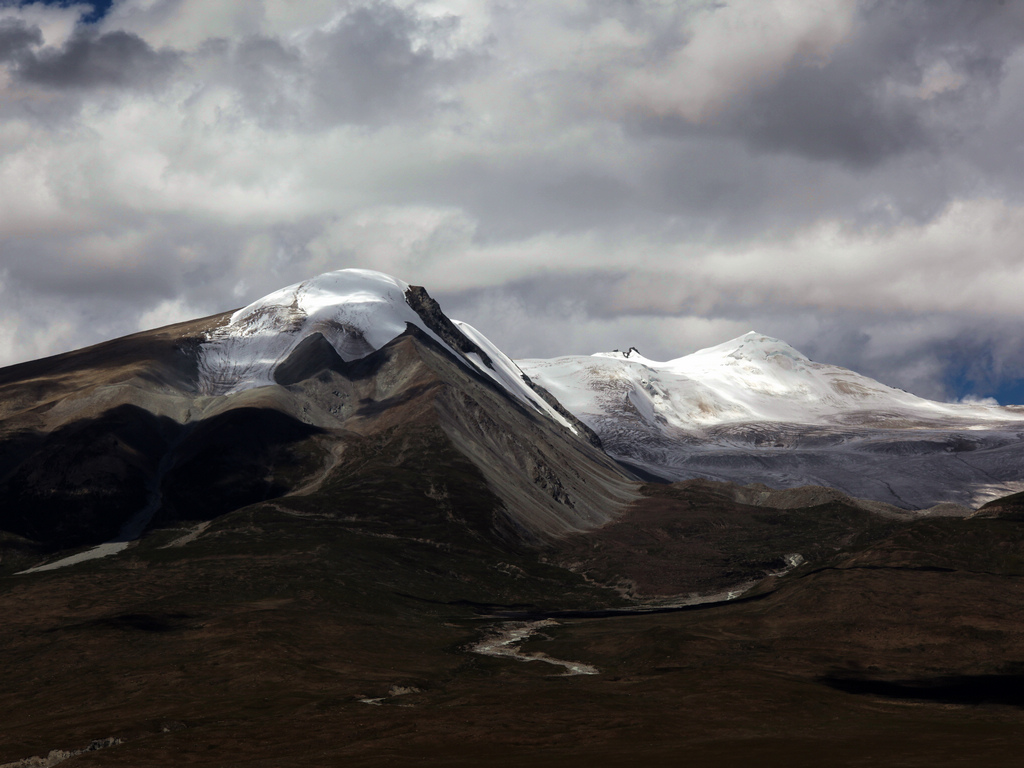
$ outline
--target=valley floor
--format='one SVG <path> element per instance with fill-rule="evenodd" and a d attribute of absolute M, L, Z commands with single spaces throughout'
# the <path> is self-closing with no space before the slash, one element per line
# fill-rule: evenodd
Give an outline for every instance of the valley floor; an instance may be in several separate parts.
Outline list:
<path fill-rule="evenodd" d="M 599 674 L 566 675 L 564 667 L 472 652 L 500 612 L 623 605 L 616 593 L 524 552 L 518 555 L 450 545 L 292 515 L 268 507 L 231 514 L 180 546 L 182 530 L 158 531 L 124 554 L 64 570 L 0 578 L 0 765 L 113 738 L 122 742 L 74 756 L 67 766 L 531 765 L 986 766 L 1018 766 L 1024 745 L 1024 574 L 1021 570 L 1020 522 L 984 520 L 967 535 L 949 519 L 919 523 L 765 583 L 763 598 L 676 613 L 546 621 L 519 644 L 519 651 L 595 667 Z"/>

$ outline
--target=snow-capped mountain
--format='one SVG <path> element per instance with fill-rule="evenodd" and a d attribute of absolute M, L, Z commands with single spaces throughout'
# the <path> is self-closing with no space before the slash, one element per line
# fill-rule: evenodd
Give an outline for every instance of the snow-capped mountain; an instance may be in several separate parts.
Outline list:
<path fill-rule="evenodd" d="M 917 509 L 945 501 L 971 505 L 1024 486 L 1024 468 L 1018 454 L 1024 447 L 1024 413 L 1020 409 L 932 402 L 837 366 L 814 362 L 784 342 L 752 331 L 731 341 L 667 362 L 648 360 L 635 351 L 517 362 L 521 368 L 599 434 L 607 451 L 617 458 L 666 479 L 710 478 L 783 487 L 812 484 L 833 486 L 851 494 Z"/>
<path fill-rule="evenodd" d="M 287 498 L 327 515 L 358 514 L 387 526 L 428 521 L 500 540 L 543 541 L 607 523 L 637 496 L 635 479 L 597 447 L 597 437 L 547 393 L 530 382 L 509 358 L 471 326 L 451 321 L 425 290 L 377 272 L 342 269 L 281 289 L 240 310 L 136 334 L 77 351 L 0 370 L 0 541 L 10 533 L 52 550 L 98 544 L 85 559 L 119 553 L 151 526 L 179 520 L 208 520 L 252 504 Z M 65 567 L 63 560 L 42 567 Z"/>
<path fill-rule="evenodd" d="M 228 323 L 211 331 L 201 348 L 199 364 L 200 388 L 205 394 L 226 395 L 277 383 L 277 372 L 304 341 L 318 334 L 324 338 L 344 362 L 361 359 L 395 339 L 413 325 L 458 358 L 471 365 L 525 404 L 577 433 L 576 427 L 527 384 L 517 366 L 481 333 L 464 322 L 452 325 L 438 310 L 432 320 L 421 305 L 419 313 L 409 302 L 419 295 L 405 282 L 380 272 L 358 269 L 347 269 L 326 273 L 274 292 L 233 313 Z"/>
<path fill-rule="evenodd" d="M 322 337 L 343 362 L 363 359 L 413 327 L 440 345 L 465 367 L 483 375 L 542 418 L 549 419 L 579 435 L 588 427 L 597 432 L 608 454 L 634 468 L 672 481 L 699 477 L 784 487 L 812 484 L 832 486 L 850 494 L 911 508 L 925 508 L 944 501 L 973 506 L 1024 486 L 1017 456 L 1024 430 L 1024 411 L 994 406 L 939 403 L 888 386 L 841 367 L 814 362 L 785 342 L 755 332 L 665 363 L 647 359 L 635 350 L 541 360 L 512 361 L 473 326 L 446 318 L 430 299 L 400 280 L 377 272 L 351 269 L 333 272 L 281 289 L 235 312 L 226 323 L 209 332 L 199 351 L 199 387 L 205 395 L 230 395 L 279 383 L 305 344 Z"/>
<path fill-rule="evenodd" d="M 539 542 L 602 526 L 620 514 L 640 493 L 636 475 L 678 480 L 700 477 L 784 488 L 814 484 L 916 510 L 948 501 L 972 506 L 1023 488 L 1024 409 L 933 403 L 838 367 L 815 363 L 781 341 L 754 334 L 662 364 L 633 352 L 514 362 L 472 326 L 449 319 L 425 290 L 377 272 L 342 269 L 281 289 L 237 311 L 138 334 L 0 371 L 0 530 L 56 548 L 128 540 L 157 520 L 206 519 L 268 499 L 360 494 L 362 506 L 385 520 L 422 508 L 486 534 Z M 335 511 L 350 502 L 331 501 L 324 507 Z"/>

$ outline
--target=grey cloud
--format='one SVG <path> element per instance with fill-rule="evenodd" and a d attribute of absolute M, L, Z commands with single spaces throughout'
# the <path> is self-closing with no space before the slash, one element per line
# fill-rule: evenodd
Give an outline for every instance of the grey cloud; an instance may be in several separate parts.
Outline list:
<path fill-rule="evenodd" d="M 535 155 L 506 158 L 475 157 L 453 163 L 439 173 L 420 180 L 412 194 L 428 195 L 440 204 L 461 206 L 480 223 L 479 238 L 483 241 L 502 241 L 541 231 L 566 232 L 612 225 L 617 221 L 640 220 L 645 216 L 637 190 L 598 163 L 589 166 L 585 158 L 567 157 L 565 152 L 551 153 L 539 152 Z"/>
<path fill-rule="evenodd" d="M 836 160 L 854 167 L 874 166 L 891 155 L 928 147 L 929 136 L 920 115 L 902 100 L 887 98 L 879 84 L 874 88 L 867 87 L 859 73 L 834 63 L 821 70 L 803 67 L 792 71 L 769 93 L 761 94 L 732 118 L 735 131 L 753 146 L 764 150 L 793 152 L 817 160 Z"/>
<path fill-rule="evenodd" d="M 0 238 L 0 252 L 3 256 L 0 286 L 7 289 L 5 296 L 36 296 L 67 301 L 68 305 L 98 308 L 111 317 L 134 318 L 141 310 L 161 301 L 180 298 L 214 313 L 230 309 L 309 276 L 302 269 L 308 243 L 321 232 L 324 222 L 315 218 L 260 224 L 225 224 L 212 219 L 202 220 L 178 212 L 146 217 L 123 207 L 107 213 L 117 224 L 86 232 L 55 232 L 30 238 Z M 245 265 L 245 245 L 258 236 L 264 240 L 269 257 L 258 263 Z M 112 244 L 106 249 L 98 249 L 92 241 L 106 234 Z M 235 296 L 234 289 L 242 281 L 246 291 Z M 338 263 L 332 269 L 359 265 L 355 263 Z M 134 330 L 130 325 L 121 327 L 121 334 Z M 85 327 L 82 334 L 93 330 Z"/>
<path fill-rule="evenodd" d="M 438 96 L 437 89 L 445 84 L 452 84 L 468 63 L 462 59 L 450 61 L 437 58 L 429 46 L 416 47 L 413 36 L 444 32 L 443 28 L 428 30 L 407 14 L 392 6 L 377 4 L 352 11 L 333 31 L 316 33 L 309 43 L 309 63 L 312 73 L 311 92 L 314 112 L 321 122 L 332 124 L 340 122 L 375 123 L 381 120 L 408 117 L 434 105 Z"/>
<path fill-rule="evenodd" d="M 300 44 L 287 43 L 278 38 L 262 35 L 249 36 L 237 42 L 212 40 L 201 46 L 197 60 L 203 64 L 206 82 L 234 87 L 246 111 L 265 127 L 310 132 L 348 123 L 376 127 L 398 121 L 415 120 L 445 106 L 454 85 L 468 75 L 475 65 L 476 54 L 461 53 L 451 56 L 437 56 L 432 46 L 450 36 L 456 21 L 428 22 L 383 2 L 350 10 L 335 26 L 314 32 Z"/>
<path fill-rule="evenodd" d="M 985 123 L 1009 94 L 1003 90 L 1006 62 L 1024 41 L 1023 16 L 995 3 L 892 1 L 863 4 L 859 32 L 841 45 L 824 67 L 796 62 L 774 86 L 744 98 L 713 125 L 692 125 L 681 119 L 623 116 L 626 142 L 589 155 L 560 145 L 496 157 L 471 155 L 422 182 L 422 192 L 448 204 L 463 205 L 480 221 L 480 237 L 512 238 L 543 230 L 646 228 L 669 236 L 727 241 L 780 232 L 823 218 L 838 217 L 849 224 L 884 230 L 904 220 L 927 221 L 959 196 L 973 194 L 981 171 L 989 184 L 1001 181 L 996 194 L 1020 195 L 1021 155 L 1016 149 L 1019 120 L 1009 112 L 999 127 L 985 128 Z M 943 61 L 961 83 L 926 100 L 913 95 L 933 65 Z M 625 179 L 617 151 L 630 152 L 632 173 Z M 665 43 L 654 41 L 651 54 L 657 60 Z"/>
<path fill-rule="evenodd" d="M 859 226 L 886 227 L 905 217 L 926 220 L 945 207 L 951 195 L 971 181 L 961 166 L 939 162 L 925 166 L 903 157 L 856 175 L 803 157 L 754 152 L 726 136 L 669 136 L 633 135 L 601 155 L 582 145 L 579 152 L 560 146 L 490 156 L 476 154 L 403 180 L 389 191 L 395 204 L 424 200 L 462 208 L 478 221 L 477 237 L 482 241 L 514 240 L 541 232 L 597 231 L 624 236 L 633 231 L 662 242 L 732 242 L 769 237 L 841 212 L 843 219 Z M 630 161 L 625 171 L 617 153 L 630 152 Z M 881 205 L 891 199 L 894 211 Z"/>
<path fill-rule="evenodd" d="M 33 46 L 37 46 L 43 43 L 42 31 L 37 27 L 30 27 L 19 19 L 7 18 L 0 21 L 0 62 L 7 62 L 26 51 Z"/>
<path fill-rule="evenodd" d="M 131 33 L 120 31 L 98 34 L 90 30 L 78 30 L 62 48 L 43 48 L 37 51 L 26 51 L 19 57 L 16 72 L 17 77 L 24 82 L 60 90 L 108 87 L 122 88 L 151 86 L 164 81 L 181 63 L 181 54 L 170 50 L 155 50 L 141 38 Z"/>
<path fill-rule="evenodd" d="M 238 45 L 232 56 L 234 82 L 243 94 L 244 103 L 251 113 L 259 116 L 266 123 L 277 126 L 294 126 L 301 121 L 302 110 L 301 99 L 307 84 L 307 72 L 301 52 L 283 45 L 280 41 L 265 37 L 252 37 L 244 40 Z"/>
<path fill-rule="evenodd" d="M 138 240 L 144 250 L 146 258 L 137 260 L 131 258 L 98 260 L 82 253 L 82 243 L 79 236 L 58 234 L 36 237 L 31 240 L 8 240 L 3 242 L 6 287 L 18 295 L 33 293 L 42 296 L 59 296 L 72 303 L 89 296 L 92 306 L 101 306 L 109 313 L 122 306 L 138 303 L 148 303 L 166 296 L 168 291 L 184 291 L 184 276 L 179 271 L 182 266 L 174 254 L 174 244 L 171 238 L 161 237 L 162 226 Z M 187 235 L 182 231 L 182 242 L 188 242 Z M 128 226 L 120 232 L 131 231 Z"/>
<path fill-rule="evenodd" d="M 762 150 L 787 152 L 819 160 L 835 161 L 854 168 L 873 167 L 893 156 L 916 150 L 934 150 L 943 145 L 962 141 L 964 124 L 970 124 L 999 86 L 1005 60 L 1024 43 L 1024 16 L 1005 4 L 959 0 L 931 2 L 924 0 L 882 0 L 864 5 L 860 32 L 841 45 L 825 65 L 795 61 L 773 87 L 757 91 L 722 116 L 714 126 Z M 925 86 L 930 67 L 942 64 L 960 82 L 926 99 L 914 92 Z"/>

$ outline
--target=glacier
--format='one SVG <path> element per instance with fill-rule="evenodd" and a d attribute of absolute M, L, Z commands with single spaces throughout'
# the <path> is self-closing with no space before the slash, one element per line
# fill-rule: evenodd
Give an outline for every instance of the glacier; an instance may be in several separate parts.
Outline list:
<path fill-rule="evenodd" d="M 922 509 L 945 503 L 971 507 L 1024 488 L 1024 408 L 977 404 L 958 404 L 933 402 L 838 366 L 814 362 L 783 341 L 753 331 L 730 341 L 666 362 L 652 361 L 633 351 L 517 361 L 520 368 L 559 399 L 568 410 L 597 432 L 610 455 L 642 472 L 671 481 L 702 478 L 789 488 L 804 485 L 828 485 L 854 496 L 881 501 L 908 509 Z"/>

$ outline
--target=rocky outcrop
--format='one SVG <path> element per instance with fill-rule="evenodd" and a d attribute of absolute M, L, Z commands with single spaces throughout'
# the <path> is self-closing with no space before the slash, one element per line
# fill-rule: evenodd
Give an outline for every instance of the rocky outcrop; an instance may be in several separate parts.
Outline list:
<path fill-rule="evenodd" d="M 427 292 L 422 286 L 410 286 L 405 295 L 407 303 L 420 317 L 428 328 L 452 348 L 464 354 L 477 354 L 487 367 L 493 367 L 489 356 L 476 344 L 471 340 L 444 314 L 439 305 Z"/>

